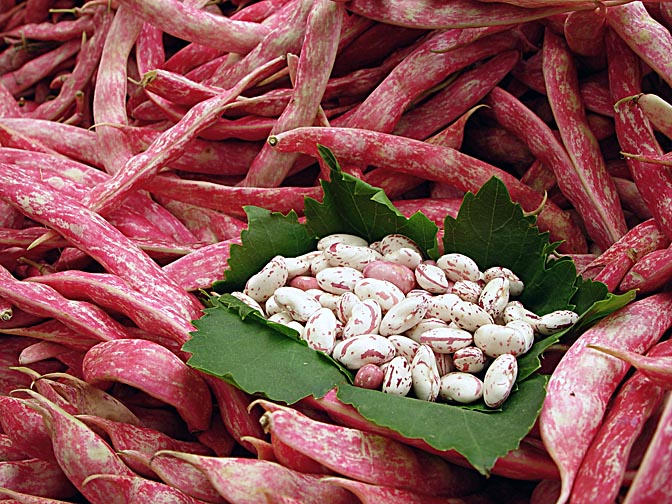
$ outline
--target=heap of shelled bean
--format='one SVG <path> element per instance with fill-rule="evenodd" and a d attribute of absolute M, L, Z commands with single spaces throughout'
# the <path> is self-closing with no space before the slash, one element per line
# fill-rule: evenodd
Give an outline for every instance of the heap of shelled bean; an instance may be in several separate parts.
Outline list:
<path fill-rule="evenodd" d="M 0 331 L 0 496 L 19 502 L 405 502 L 667 502 L 672 494 L 672 400 L 669 395 L 672 255 L 672 177 L 669 152 L 672 135 L 672 3 L 617 0 L 273 0 L 212 2 L 199 0 L 0 0 Z M 332 394 L 288 407 L 251 397 L 224 381 L 188 368 L 183 347 L 204 307 L 197 293 L 223 277 L 231 243 L 238 243 L 245 223 L 244 205 L 302 214 L 305 196 L 320 198 L 319 180 L 329 172 L 317 161 L 317 144 L 328 146 L 346 171 L 383 190 L 405 216 L 421 210 L 441 226 L 445 214 L 455 215 L 465 191 L 474 192 L 496 175 L 526 212 L 539 211 L 537 223 L 586 276 L 605 283 L 612 293 L 637 289 L 637 299 L 566 345 L 558 365 L 544 365 L 551 378 L 538 424 L 516 449 L 497 461 L 490 479 L 483 478 L 453 452 L 440 452 L 366 421 Z"/>

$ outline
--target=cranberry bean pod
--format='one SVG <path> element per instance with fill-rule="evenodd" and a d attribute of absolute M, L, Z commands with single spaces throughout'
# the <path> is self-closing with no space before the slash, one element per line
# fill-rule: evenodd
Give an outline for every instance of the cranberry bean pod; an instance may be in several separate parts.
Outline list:
<path fill-rule="evenodd" d="M 603 55 L 605 50 L 603 38 L 606 24 L 605 15 L 605 8 L 599 7 L 593 10 L 570 12 L 565 19 L 564 28 L 564 35 L 568 45 L 572 52 L 585 56 L 598 56 Z"/>
<path fill-rule="evenodd" d="M 32 391 L 26 391 L 35 401 L 38 410 L 50 427 L 49 432 L 52 439 L 54 453 L 60 467 L 73 485 L 88 499 L 93 502 L 101 502 L 110 497 L 109 489 L 104 489 L 95 484 L 82 484 L 89 475 L 103 473 L 133 476 L 134 474 L 121 460 L 103 439 L 90 429 L 81 421 L 66 412 L 61 408 L 47 399 Z"/>
<path fill-rule="evenodd" d="M 190 332 L 195 331 L 190 321 L 186 319 L 171 307 L 155 300 L 133 289 L 125 282 L 117 276 L 103 273 L 92 273 L 81 271 L 66 271 L 33 277 L 30 281 L 50 286 L 69 299 L 85 299 L 93 302 L 102 307 L 124 313 L 140 327 L 151 333 L 157 332 L 175 341 L 175 348 L 179 349 L 190 337 Z"/>
<path fill-rule="evenodd" d="M 122 0 L 121 4 L 126 6 L 138 16 L 154 24 L 165 32 L 191 42 L 197 41 L 202 44 L 223 50 L 245 54 L 255 47 L 268 32 L 267 28 L 257 23 L 235 20 L 212 14 L 204 10 L 199 10 L 189 5 L 167 0 L 152 0 L 148 2 L 140 2 L 133 0 Z"/>
<path fill-rule="evenodd" d="M 582 462 L 572 489 L 571 499 L 578 503 L 599 502 L 612 502 L 616 497 L 623 483 L 629 455 L 637 437 L 641 432 L 645 423 L 661 405 L 664 394 L 663 388 L 653 386 L 643 373 L 637 372 L 629 378 L 615 395 L 612 404 L 588 450 Z M 661 357 L 672 354 L 672 343 L 667 341 L 654 345 L 647 355 L 651 357 Z M 607 458 L 603 455 L 607 453 L 612 454 Z"/>
<path fill-rule="evenodd" d="M 543 55 L 543 70 L 549 102 L 563 142 L 572 161 L 573 169 L 580 183 L 583 194 L 592 204 L 585 206 L 578 203 L 584 199 L 577 199 L 577 210 L 583 215 L 583 219 L 587 226 L 594 226 L 589 229 L 589 234 L 602 248 L 606 248 L 623 235 L 627 228 L 614 183 L 607 171 L 605 163 L 597 142 L 588 125 L 580 96 L 577 71 L 564 40 L 547 28 L 544 36 Z M 569 198 L 575 195 L 571 192 L 564 192 Z"/>
<path fill-rule="evenodd" d="M 383 22 L 412 28 L 437 29 L 493 26 L 530 21 L 566 12 L 568 7 L 563 3 L 549 5 L 543 1 L 543 7 L 528 8 L 505 4 L 487 5 L 483 2 L 470 0 L 454 0 L 448 3 L 437 3 L 431 0 L 406 0 L 392 3 L 375 0 L 350 0 L 348 9 L 361 16 Z M 583 9 L 594 9 L 594 2 L 586 1 L 580 4 Z"/>
<path fill-rule="evenodd" d="M 420 451 L 383 436 L 337 425 L 328 424 L 314 420 L 292 409 L 260 401 L 266 412 L 262 418 L 268 431 L 290 446 L 337 473 L 359 481 L 404 489 L 414 489 L 430 495 L 456 496 L 472 492 L 478 488 L 481 479 L 474 473 L 448 464 L 437 457 Z M 401 464 L 405 469 L 402 475 L 397 469 Z M 417 481 L 423 481 L 422 487 L 418 489 Z"/>
<path fill-rule="evenodd" d="M 672 356 L 659 356 L 651 357 L 646 355 L 642 355 L 636 352 L 618 349 L 610 346 L 591 345 L 590 348 L 600 351 L 620 359 L 635 367 L 653 383 L 666 389 L 672 389 Z M 652 352 L 656 349 L 654 346 Z"/>
<path fill-rule="evenodd" d="M 632 483 L 624 500 L 624 504 L 631 504 L 664 501 L 672 497 L 672 485 L 667 468 L 672 461 L 672 427 L 672 398 L 668 395 L 665 399 L 662 412 L 656 429 Z"/>
<path fill-rule="evenodd" d="M 624 98 L 639 94 L 641 90 L 640 62 L 635 55 L 615 33 L 608 31 L 606 35 L 610 89 L 615 103 L 615 116 L 616 134 L 622 151 L 656 156 L 662 153 L 650 125 L 639 108 L 630 101 L 620 101 Z M 672 206 L 668 204 L 672 199 L 672 176 L 667 170 L 662 170 L 657 165 L 626 158 L 632 176 L 643 199 L 657 223 L 668 238 L 672 238 Z"/>
<path fill-rule="evenodd" d="M 672 51 L 672 36 L 667 28 L 651 16 L 643 2 L 628 2 L 627 4 L 608 7 L 605 14 L 607 23 L 643 61 L 651 67 L 668 85 L 672 85 L 672 65 L 668 56 Z"/>
<path fill-rule="evenodd" d="M 107 342 L 116 344 L 99 344 L 91 348 L 84 357 L 83 370 L 86 381 L 93 384 L 97 382 L 115 381 L 133 386 L 175 407 L 192 431 L 206 430 L 210 423 L 212 408 L 209 388 L 200 376 L 193 370 L 189 368 L 170 351 L 158 344 L 146 340 L 126 339 Z"/>
<path fill-rule="evenodd" d="M 589 349 L 588 345 L 618 342 L 618 348 L 642 352 L 652 346 L 672 324 L 672 294 L 661 293 L 634 302 L 600 321 L 582 334 L 567 351 L 555 369 L 547 387 L 547 393 L 540 417 L 540 432 L 546 449 L 559 467 L 562 483 L 562 490 L 558 503 L 567 502 L 582 459 L 597 431 L 605 411 L 607 403 L 628 369 L 628 364 L 609 356 L 603 356 L 596 350 Z"/>
<path fill-rule="evenodd" d="M 336 391 L 332 390 L 320 399 L 308 399 L 307 402 L 325 411 L 342 425 L 367 432 L 375 433 L 400 442 L 440 456 L 453 463 L 466 467 L 470 467 L 464 458 L 455 451 L 438 451 L 421 440 L 405 438 L 394 431 L 374 424 L 361 416 L 354 407 L 341 403 L 336 396 Z M 558 479 L 558 468 L 544 451 L 531 447 L 526 443 L 521 443 L 520 447 L 497 460 L 491 473 L 523 480 L 538 479 Z"/>
<path fill-rule="evenodd" d="M 393 170 L 416 175 L 432 180 L 444 182 L 466 191 L 475 191 L 492 176 L 498 176 L 507 186 L 514 200 L 520 202 L 525 209 L 532 210 L 538 207 L 542 196 L 520 183 L 515 177 L 495 167 L 450 148 L 431 145 L 423 142 L 387 134 L 353 128 L 299 128 L 270 137 L 269 142 L 280 151 L 298 151 L 317 157 L 316 144 L 328 145 L 339 159 L 359 164 L 384 165 Z M 565 239 L 566 243 L 561 248 L 577 251 L 585 251 L 584 238 L 569 218 L 551 203 L 547 203 L 538 218 L 540 228 L 551 231 L 551 239 Z"/>
<path fill-rule="evenodd" d="M 80 203 L 56 194 L 44 187 L 34 183 L 29 184 L 12 176 L 16 171 L 3 164 L 0 188 L 0 197 L 10 201 L 23 213 L 37 221 L 50 226 L 59 232 L 74 245 L 85 251 L 99 262 L 111 273 L 116 273 L 132 286 L 158 298 L 168 299 L 182 312 L 192 320 L 200 316 L 200 304 L 190 297 L 169 278 L 156 263 L 143 253 L 127 238 L 99 216 L 83 207 Z M 34 205 L 39 201 L 39 206 Z"/>
<path fill-rule="evenodd" d="M 47 496 L 59 499 L 70 498 L 76 494 L 75 488 L 57 464 L 50 461 L 41 460 L 36 458 L 29 458 L 24 460 L 14 461 L 0 461 L 0 484 L 2 488 L 6 488 L 12 491 L 39 496 Z"/>
<path fill-rule="evenodd" d="M 651 121 L 655 128 L 669 138 L 672 138 L 672 120 L 670 117 L 672 114 L 672 105 L 656 94 L 649 93 L 645 93 L 634 98 L 637 104 L 642 110 L 647 118 Z"/>
<path fill-rule="evenodd" d="M 284 495 L 298 499 L 306 504 L 318 504 L 326 502 L 337 504 L 354 504 L 353 495 L 346 491 L 335 491 L 333 486 L 320 482 L 320 476 L 298 473 L 275 462 L 235 457 L 209 457 L 166 450 L 155 453 L 153 460 L 176 458 L 194 466 L 202 472 L 222 497 L 228 502 L 249 502 L 249 489 L 254 487 L 259 495 Z"/>
<path fill-rule="evenodd" d="M 473 69 L 466 70 L 458 76 L 449 85 L 430 96 L 428 100 L 405 112 L 400 118 L 392 132 L 396 135 L 423 140 L 429 137 L 456 120 L 472 107 L 476 106 L 481 99 L 509 73 L 520 57 L 518 51 L 509 50 L 495 56 Z M 455 148 L 460 146 L 442 144 Z"/>
<path fill-rule="evenodd" d="M 639 289 L 640 292 L 647 293 L 655 292 L 658 289 L 662 288 L 672 277 L 672 267 L 669 262 L 672 255 L 672 249 L 669 245 L 667 248 L 652 251 L 639 259 L 629 270 L 623 277 L 619 285 L 618 289 L 623 292 L 631 289 Z"/>

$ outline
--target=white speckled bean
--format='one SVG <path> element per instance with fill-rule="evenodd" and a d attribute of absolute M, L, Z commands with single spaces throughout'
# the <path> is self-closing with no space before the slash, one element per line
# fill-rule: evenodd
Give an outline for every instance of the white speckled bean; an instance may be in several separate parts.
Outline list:
<path fill-rule="evenodd" d="M 277 304 L 275 300 L 274 296 L 269 297 L 264 304 L 264 310 L 268 318 L 278 313 L 285 312 L 287 311 L 284 308 Z"/>
<path fill-rule="evenodd" d="M 259 312 L 263 316 L 265 316 L 264 310 L 258 302 L 249 296 L 239 291 L 235 291 L 230 294 L 235 297 L 244 303 L 248 306 L 254 309 Z"/>
<path fill-rule="evenodd" d="M 575 323 L 578 319 L 578 314 L 569 310 L 559 310 L 543 315 L 538 319 L 534 325 L 535 330 L 540 334 L 545 336 L 553 334 L 569 327 Z"/>
<path fill-rule="evenodd" d="M 483 397 L 484 385 L 482 381 L 472 373 L 458 372 L 452 372 L 442 376 L 440 380 L 440 384 L 439 397 L 444 400 L 466 404 L 474 402 Z"/>
<path fill-rule="evenodd" d="M 482 289 L 481 285 L 479 283 L 468 280 L 458 280 L 452 286 L 451 293 L 455 294 L 463 300 L 474 304 L 478 303 L 479 297 L 481 293 Z"/>
<path fill-rule="evenodd" d="M 406 266 L 389 261 L 383 260 L 378 260 L 367 264 L 363 270 L 364 277 L 373 278 L 390 282 L 395 285 L 405 294 L 414 288 L 416 284 L 415 277 L 413 270 Z"/>
<path fill-rule="evenodd" d="M 358 281 L 363 278 L 363 274 L 355 268 L 344 266 L 327 267 L 316 274 L 317 286 L 324 291 L 339 295 L 345 292 L 351 292 Z"/>
<path fill-rule="evenodd" d="M 394 395 L 405 396 L 409 393 L 412 387 L 412 383 L 411 364 L 404 358 L 398 355 L 385 365 L 384 378 L 381 390 L 385 393 Z"/>
<path fill-rule="evenodd" d="M 438 318 L 430 317 L 421 320 L 414 326 L 404 332 L 404 335 L 410 338 L 419 343 L 421 334 L 426 331 L 430 329 L 441 327 L 448 327 L 448 323 L 445 321 Z"/>
<path fill-rule="evenodd" d="M 462 280 L 468 280 L 476 282 L 480 279 L 481 273 L 475 261 L 466 255 L 457 253 L 451 253 L 440 256 L 437 260 L 437 266 L 444 270 L 448 279 L 455 282 Z"/>
<path fill-rule="evenodd" d="M 478 373 L 484 369 L 487 361 L 487 358 L 481 349 L 475 346 L 470 346 L 458 350 L 453 354 L 452 358 L 455 369 L 462 372 L 471 373 Z"/>
<path fill-rule="evenodd" d="M 340 296 L 332 293 L 326 292 L 320 289 L 310 289 L 305 292 L 315 298 L 319 302 L 322 307 L 332 309 L 330 310 L 335 311 L 338 301 Z"/>
<path fill-rule="evenodd" d="M 277 304 L 287 310 L 291 315 L 293 319 L 302 322 L 307 321 L 309 317 L 321 307 L 318 301 L 313 297 L 307 294 L 303 291 L 294 287 L 284 286 L 277 289 L 274 294 L 275 300 Z"/>
<path fill-rule="evenodd" d="M 376 241 L 369 243 L 368 247 L 382 254 L 381 250 L 380 249 L 380 241 Z"/>
<path fill-rule="evenodd" d="M 357 387 L 374 390 L 379 390 L 382 386 L 386 372 L 379 366 L 371 363 L 365 365 L 358 369 L 355 375 L 353 383 Z"/>
<path fill-rule="evenodd" d="M 355 304 L 352 308 L 350 316 L 345 324 L 343 328 L 342 337 L 345 339 L 364 334 L 378 334 L 382 316 L 380 305 L 375 300 L 369 299 Z"/>
<path fill-rule="evenodd" d="M 511 354 L 515 356 L 521 355 L 526 351 L 527 345 L 527 341 L 525 335 L 520 331 L 514 327 L 504 326 L 496 324 L 485 324 L 477 329 L 473 334 L 474 344 L 484 352 L 488 357 L 497 357 L 503 354 Z"/>
<path fill-rule="evenodd" d="M 291 321 L 284 325 L 293 329 L 296 330 L 301 338 L 303 337 L 304 325 L 299 322 L 299 321 L 295 320 L 291 320 Z"/>
<path fill-rule="evenodd" d="M 344 233 L 336 233 L 324 237 L 319 240 L 317 244 L 317 249 L 321 251 L 324 250 L 334 243 L 340 243 L 357 246 L 364 247 L 368 247 L 368 242 L 364 239 L 358 236 L 350 234 Z"/>
<path fill-rule="evenodd" d="M 446 353 L 451 354 L 462 348 L 472 345 L 473 341 L 473 337 L 470 332 L 462 329 L 449 327 L 437 328 L 428 330 L 421 334 L 420 339 L 420 343 L 429 346 L 435 353 Z"/>
<path fill-rule="evenodd" d="M 379 249 L 383 255 L 395 252 L 403 248 L 407 248 L 415 251 L 419 254 L 423 253 L 414 241 L 404 235 L 398 234 L 389 234 L 382 238 L 380 241 Z"/>
<path fill-rule="evenodd" d="M 339 243 L 333 243 L 328 247 L 322 251 L 331 266 L 347 266 L 362 271 L 366 265 L 374 261 L 382 259 L 382 255 L 367 246 L 356 246 Z"/>
<path fill-rule="evenodd" d="M 451 354 L 443 354 L 435 353 L 435 357 L 438 371 L 440 376 L 444 375 L 455 370 L 453 359 Z"/>
<path fill-rule="evenodd" d="M 369 363 L 378 364 L 384 363 L 393 359 L 396 351 L 393 345 L 384 337 L 377 335 L 361 335 L 339 341 L 335 346 L 332 353 L 333 358 L 337 360 L 347 368 L 353 370 L 359 369 L 364 365 Z"/>
<path fill-rule="evenodd" d="M 326 308 L 319 308 L 306 322 L 302 337 L 307 342 L 309 346 L 315 350 L 330 354 L 335 344 L 337 332 L 337 321 L 335 316 L 332 311 Z"/>
<path fill-rule="evenodd" d="M 276 289 L 282 286 L 286 283 L 288 276 L 288 272 L 283 256 L 275 256 L 257 273 L 250 277 L 246 283 L 243 292 L 259 303 L 264 302 L 273 295 Z"/>
<path fill-rule="evenodd" d="M 417 284 L 422 288 L 433 294 L 443 294 L 447 292 L 450 286 L 445 274 L 441 268 L 432 264 L 422 263 L 417 266 L 415 270 L 415 276 Z"/>
<path fill-rule="evenodd" d="M 372 299 L 377 301 L 382 311 L 386 312 L 395 305 L 402 301 L 405 297 L 403 292 L 394 284 L 388 281 L 365 277 L 356 282 L 353 291 L 361 300 Z"/>
<path fill-rule="evenodd" d="M 511 327 L 517 329 L 524 336 L 526 343 L 525 349 L 523 353 L 527 353 L 531 348 L 535 341 L 534 333 L 534 329 L 531 324 L 522 320 L 515 320 L 506 324 L 507 327 Z"/>
<path fill-rule="evenodd" d="M 425 317 L 430 318 L 428 317 L 438 318 L 444 321 L 448 322 L 452 320 L 451 310 L 453 305 L 460 300 L 460 297 L 452 293 L 446 293 L 433 296 L 428 300 L 428 308 Z"/>
<path fill-rule="evenodd" d="M 330 267 L 329 261 L 325 255 L 321 251 L 320 254 L 315 256 L 310 263 L 310 273 L 315 276 L 322 270 L 326 268 Z"/>
<path fill-rule="evenodd" d="M 337 317 L 341 322 L 346 323 L 350 316 L 353 307 L 361 301 L 358 297 L 354 292 L 345 292 L 339 296 L 339 298 L 336 304 L 336 310 L 335 310 Z"/>
<path fill-rule="evenodd" d="M 310 272 L 310 265 L 313 258 L 317 256 L 319 253 L 312 252 L 311 255 L 304 254 L 303 256 L 293 257 L 283 257 L 288 271 L 288 279 L 290 280 L 296 276 L 305 275 Z"/>
<path fill-rule="evenodd" d="M 403 265 L 413 270 L 422 262 L 422 255 L 417 251 L 411 248 L 404 247 L 394 251 L 383 255 L 384 260 Z"/>
<path fill-rule="evenodd" d="M 426 297 L 422 296 L 418 296 L 405 299 L 390 309 L 384 316 L 380 325 L 379 333 L 384 336 L 403 333 L 418 323 L 423 318 L 427 308 L 426 303 Z"/>
<path fill-rule="evenodd" d="M 412 389 L 417 398 L 428 401 L 435 401 L 439 394 L 440 382 L 440 377 L 436 362 L 434 352 L 426 345 L 421 344 L 416 353 L 411 363 Z"/>
<path fill-rule="evenodd" d="M 486 283 L 481 292 L 478 299 L 478 304 L 486 310 L 492 317 L 496 319 L 502 316 L 503 312 L 509 301 L 509 280 L 503 277 L 496 277 Z"/>
<path fill-rule="evenodd" d="M 273 322 L 284 325 L 288 324 L 294 320 L 289 312 L 283 310 L 273 314 L 269 316 L 267 320 Z"/>
<path fill-rule="evenodd" d="M 502 277 L 509 280 L 509 290 L 511 296 L 519 296 L 524 289 L 524 284 L 517 275 L 507 268 L 499 266 L 495 266 L 487 269 L 483 273 L 483 279 L 486 283 L 495 278 Z"/>
<path fill-rule="evenodd" d="M 460 300 L 453 305 L 451 311 L 451 317 L 453 322 L 459 327 L 468 331 L 473 332 L 481 326 L 487 324 L 494 324 L 494 319 L 485 310 L 478 305 L 467 301 Z"/>
<path fill-rule="evenodd" d="M 490 365 L 487 370 L 483 380 L 484 384 L 484 389 L 483 398 L 486 405 L 493 408 L 499 407 L 509 396 L 516 379 L 518 370 L 517 361 L 514 355 L 504 354 L 496 358 Z"/>
<path fill-rule="evenodd" d="M 392 335 L 387 338 L 395 347 L 397 356 L 401 356 L 410 362 L 411 362 L 420 344 L 414 340 L 406 336 L 400 335 Z"/>

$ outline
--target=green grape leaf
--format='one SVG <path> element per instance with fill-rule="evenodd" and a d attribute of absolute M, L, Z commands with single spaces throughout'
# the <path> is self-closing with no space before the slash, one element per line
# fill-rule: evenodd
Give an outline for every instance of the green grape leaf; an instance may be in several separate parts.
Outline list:
<path fill-rule="evenodd" d="M 193 322 L 197 329 L 192 338 L 184 344 L 183 349 L 192 354 L 188 362 L 191 367 L 221 378 L 251 394 L 258 394 L 266 398 L 291 404 L 309 396 L 321 397 L 334 387 L 352 381 L 351 374 L 326 355 L 311 349 L 299 338 L 295 330 L 268 321 L 231 295 L 210 298 L 211 307 L 206 309 L 204 316 Z"/>
<path fill-rule="evenodd" d="M 342 171 L 332 153 L 323 146 L 317 147 L 325 162 L 331 169 L 331 182 L 321 181 L 324 194 L 322 204 L 311 198 L 306 198 L 305 211 L 308 229 L 316 236 L 325 236 L 335 233 L 348 233 L 357 235 L 367 239 L 370 243 L 378 240 L 388 234 L 397 233 L 405 235 L 414 240 L 427 255 L 434 258 L 438 255 L 437 238 L 438 227 L 422 213 L 417 213 L 408 218 L 398 211 L 382 190 L 374 187 Z"/>
<path fill-rule="evenodd" d="M 337 396 L 340 400 L 355 407 L 361 415 L 380 426 L 390 428 L 410 439 L 421 439 L 437 450 L 455 450 L 467 458 L 474 468 L 487 475 L 498 459 L 517 447 L 533 426 L 540 411 L 545 394 L 546 377 L 538 374 L 520 384 L 498 411 L 486 411 L 470 408 L 463 408 L 405 397 L 386 395 L 381 400 L 379 392 L 350 386 L 339 386 Z"/>
<path fill-rule="evenodd" d="M 293 211 L 285 215 L 254 206 L 243 207 L 247 215 L 248 229 L 241 231 L 241 245 L 233 244 L 230 248 L 229 268 L 225 273 L 225 279 L 214 283 L 212 287 L 215 292 L 221 293 L 242 290 L 248 278 L 257 272 L 272 258 L 277 255 L 294 257 L 315 248 L 316 241 L 314 237 L 309 234 L 305 226 L 299 223 L 297 215 Z"/>
<path fill-rule="evenodd" d="M 546 378 L 537 372 L 543 352 L 561 339 L 570 340 L 600 319 L 631 301 L 635 294 L 611 295 L 603 284 L 581 279 L 572 260 L 555 253 L 559 243 L 549 243 L 548 233 L 539 232 L 534 216 L 526 216 L 519 205 L 512 202 L 505 185 L 494 177 L 475 194 L 467 193 L 456 219 L 446 216 L 443 247 L 446 252 L 459 252 L 471 256 L 482 269 L 496 265 L 510 268 L 525 282 L 525 288 L 520 300 L 531 310 L 541 314 L 560 309 L 572 309 L 580 314 L 579 322 L 565 331 L 537 341 L 528 354 L 520 357 L 518 379 L 510 396 L 501 408 L 489 409 L 482 403 L 463 405 L 424 402 L 410 397 L 399 397 L 349 386 L 353 375 L 328 356 L 310 349 L 292 330 L 268 322 L 230 295 L 212 296 L 202 319 L 193 322 L 197 329 L 183 350 L 192 353 L 188 365 L 231 382 L 246 392 L 291 404 L 307 396 L 319 397 L 334 387 L 338 387 L 338 398 L 356 409 L 364 417 L 375 424 L 388 427 L 410 438 L 423 439 L 436 449 L 456 449 L 480 472 L 487 475 L 497 459 L 517 447 L 534 423 L 543 402 Z M 299 223 L 295 214 L 282 215 L 248 206 L 249 227 L 241 235 L 242 245 L 232 250 L 226 278 L 212 287 L 216 292 L 223 293 L 241 289 L 248 278 L 258 271 L 275 255 L 297 256 L 314 249 L 317 239 L 336 232 L 358 234 L 371 242 L 391 233 L 400 233 L 412 238 L 430 258 L 438 258 L 437 227 L 420 212 L 407 219 L 393 205 L 383 191 L 341 171 L 331 151 L 320 145 L 320 154 L 330 170 L 330 181 L 321 181 L 324 195 L 321 203 L 309 198 L 305 200 L 305 224 Z"/>

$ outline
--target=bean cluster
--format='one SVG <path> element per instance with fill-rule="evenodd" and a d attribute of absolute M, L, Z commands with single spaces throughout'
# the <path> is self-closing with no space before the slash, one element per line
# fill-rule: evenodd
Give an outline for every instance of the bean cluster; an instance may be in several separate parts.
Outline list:
<path fill-rule="evenodd" d="M 294 328 L 311 348 L 328 354 L 355 373 L 354 385 L 403 396 L 411 394 L 420 400 L 471 403 L 482 399 L 488 407 L 497 408 L 508 398 L 516 379 L 518 370 L 517 357 L 529 351 L 538 336 L 546 336 L 571 326 L 579 316 L 572 311 L 560 310 L 540 316 L 527 309 L 516 298 L 523 292 L 524 284 L 509 268 L 493 267 L 481 271 L 473 259 L 458 253 L 444 254 L 435 261 L 425 259 L 419 247 L 410 239 L 400 234 L 389 234 L 374 244 L 351 234 L 333 234 L 319 240 L 316 251 L 292 258 L 276 256 L 248 281 L 243 291 L 231 293 L 271 320 Z"/>

